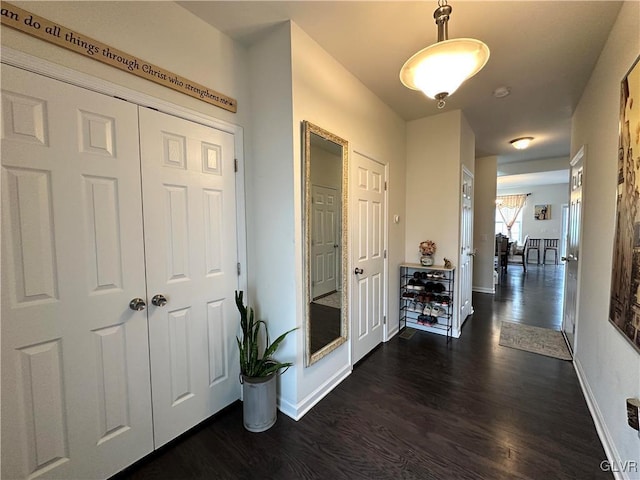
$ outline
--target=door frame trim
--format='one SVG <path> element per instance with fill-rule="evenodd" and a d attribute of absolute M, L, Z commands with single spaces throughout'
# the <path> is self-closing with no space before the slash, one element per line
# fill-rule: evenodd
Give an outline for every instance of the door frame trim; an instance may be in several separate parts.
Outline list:
<path fill-rule="evenodd" d="M 459 192 L 459 220 L 458 257 L 457 255 L 458 266 L 455 280 L 458 285 L 456 289 L 457 297 L 457 307 L 453 310 L 457 318 L 454 318 L 452 334 L 455 338 L 460 338 L 463 325 L 468 317 L 474 314 L 473 299 L 473 257 L 469 261 L 471 268 L 471 281 L 470 302 L 468 315 L 462 318 L 461 311 L 462 282 L 460 266 L 462 263 L 462 250 L 464 246 L 462 242 L 463 216 L 463 190 L 465 174 L 471 178 L 472 182 L 471 204 L 472 220 L 475 216 L 475 204 L 474 200 L 475 184 L 475 174 L 465 165 L 461 166 L 459 184 L 461 188 Z M 474 239 L 473 234 L 473 220 L 470 225 L 471 230 L 470 234 L 472 251 L 476 249 L 473 244 Z"/>
<path fill-rule="evenodd" d="M 235 157 L 238 161 L 238 170 L 236 174 L 236 206 L 237 246 L 238 262 L 243 266 L 238 277 L 238 289 L 246 291 L 248 282 L 247 267 L 246 205 L 245 199 L 244 136 L 243 127 L 225 121 L 158 98 L 61 65 L 53 63 L 43 59 L 2 45 L 0 52 L 0 62 L 12 66 L 88 90 L 120 99 L 144 107 L 152 108 L 170 115 L 223 131 L 234 135 Z"/>

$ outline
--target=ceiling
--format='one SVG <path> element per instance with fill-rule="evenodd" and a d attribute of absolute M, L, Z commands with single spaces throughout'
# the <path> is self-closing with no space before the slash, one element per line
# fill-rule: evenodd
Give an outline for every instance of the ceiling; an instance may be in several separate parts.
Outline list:
<path fill-rule="evenodd" d="M 571 118 L 621 6 L 621 1 L 505 1 L 449 0 L 453 10 L 449 23 L 449 38 L 468 37 L 480 39 L 490 47 L 491 55 L 488 64 L 448 99 L 444 110 L 438 110 L 435 103 L 419 92 L 409 90 L 400 83 L 399 72 L 405 61 L 418 50 L 436 42 L 438 32 L 432 16 L 438 2 L 433 0 L 418 2 L 392 1 L 202 1 L 178 3 L 206 22 L 245 45 L 256 42 L 275 25 L 291 19 L 403 119 L 412 120 L 454 109 L 462 109 L 476 135 L 476 153 L 478 157 L 498 154 L 498 163 L 570 156 Z M 528 150 L 515 151 L 508 141 L 521 136 L 536 137 Z M 495 99 L 492 91 L 501 86 L 510 87 L 511 95 Z"/>

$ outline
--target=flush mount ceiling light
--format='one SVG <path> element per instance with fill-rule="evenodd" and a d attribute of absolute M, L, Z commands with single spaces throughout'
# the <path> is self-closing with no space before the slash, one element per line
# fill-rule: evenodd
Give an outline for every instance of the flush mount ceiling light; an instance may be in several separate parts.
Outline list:
<path fill-rule="evenodd" d="M 490 53 L 487 45 L 477 39 L 463 38 L 448 40 L 448 22 L 452 9 L 445 0 L 439 0 L 434 16 L 438 31 L 438 42 L 418 52 L 406 61 L 400 72 L 400 80 L 407 87 L 414 90 L 420 90 L 432 99 L 438 100 L 438 109 L 445 107 L 445 98 L 454 93 L 463 82 L 480 71 L 488 61 Z"/>
<path fill-rule="evenodd" d="M 511 93 L 511 91 L 510 87 L 502 86 L 500 86 L 493 91 L 493 96 L 496 98 L 503 98 L 507 96 Z"/>
<path fill-rule="evenodd" d="M 509 143 L 513 145 L 513 147 L 519 150 L 522 150 L 527 148 L 532 140 L 533 140 L 533 137 L 522 137 L 511 140 Z"/>

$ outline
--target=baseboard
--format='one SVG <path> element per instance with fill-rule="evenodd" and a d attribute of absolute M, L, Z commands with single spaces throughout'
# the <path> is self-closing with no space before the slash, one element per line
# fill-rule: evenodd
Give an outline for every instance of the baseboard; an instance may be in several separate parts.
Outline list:
<path fill-rule="evenodd" d="M 591 415 L 593 419 L 598 435 L 606 455 L 610 466 L 622 465 L 622 462 L 613 442 L 610 434 L 607 428 L 592 391 L 589 385 L 581 365 L 578 359 L 575 356 L 573 363 L 584 396 Z M 611 468 L 611 472 L 616 480 L 632 480 L 627 474 L 630 472 L 623 472 L 616 468 Z"/>
<path fill-rule="evenodd" d="M 399 333 L 399 325 L 398 327 L 394 329 L 394 330 L 387 333 L 387 337 L 386 340 L 384 340 L 385 343 L 389 341 Z"/>
<path fill-rule="evenodd" d="M 297 421 L 301 418 L 314 406 L 336 387 L 347 377 L 351 374 L 352 369 L 350 364 L 345 366 L 300 402 L 296 405 L 281 399 L 278 400 L 278 406 L 280 411 L 291 418 Z"/>
<path fill-rule="evenodd" d="M 483 287 L 479 287 L 473 286 L 472 289 L 473 292 L 489 294 L 495 294 L 495 287 L 491 288 Z"/>

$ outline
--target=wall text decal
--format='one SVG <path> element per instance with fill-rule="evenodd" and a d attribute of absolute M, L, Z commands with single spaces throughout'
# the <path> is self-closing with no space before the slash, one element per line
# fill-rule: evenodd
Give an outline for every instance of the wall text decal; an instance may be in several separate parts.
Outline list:
<path fill-rule="evenodd" d="M 63 26 L 10 4 L 3 1 L 0 18 L 2 24 L 101 62 L 185 94 L 234 113 L 238 110 L 236 100 L 199 84 L 126 53 L 71 30 Z"/>

